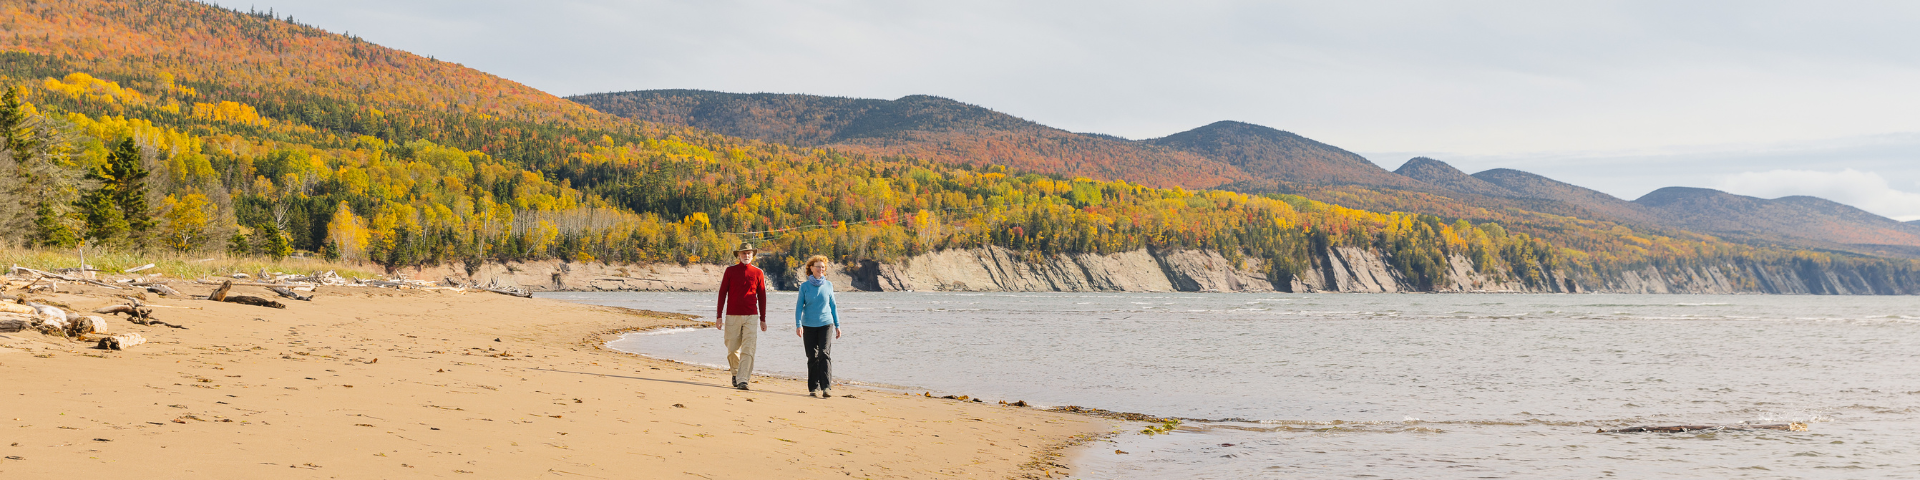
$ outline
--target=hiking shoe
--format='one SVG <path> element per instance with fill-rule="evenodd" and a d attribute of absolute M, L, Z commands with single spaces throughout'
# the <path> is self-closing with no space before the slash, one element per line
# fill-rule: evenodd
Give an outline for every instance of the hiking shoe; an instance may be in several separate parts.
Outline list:
<path fill-rule="evenodd" d="M 810 390 L 809 392 L 809 396 L 812 397 L 818 397 L 820 393 L 816 390 Z"/>
<path fill-rule="evenodd" d="M 747 382 L 739 382 L 734 385 L 736 389 L 745 391 L 749 389 Z"/>
<path fill-rule="evenodd" d="M 824 389 L 822 390 L 821 391 L 821 398 L 829 398 L 833 396 L 830 392 L 830 390 Z"/>

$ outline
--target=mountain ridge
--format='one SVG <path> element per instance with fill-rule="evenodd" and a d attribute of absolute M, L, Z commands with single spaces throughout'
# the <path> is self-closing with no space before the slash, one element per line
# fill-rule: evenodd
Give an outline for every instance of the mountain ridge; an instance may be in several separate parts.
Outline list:
<path fill-rule="evenodd" d="M 953 163 L 1004 164 L 1025 170 L 1107 180 L 1124 180 L 1150 185 L 1294 193 L 1321 200 L 1488 220 L 1506 218 L 1513 209 L 1620 223 L 1653 230 L 1681 229 L 1768 243 L 1847 249 L 1883 255 L 1887 250 L 1876 247 L 1855 248 L 1870 240 L 1920 248 L 1920 229 L 1894 224 L 1862 211 L 1789 201 L 1765 206 L 1770 215 L 1796 216 L 1793 221 L 1715 208 L 1762 208 L 1737 202 L 1694 201 L 1686 208 L 1662 208 L 1649 202 L 1630 201 L 1521 170 L 1493 169 L 1469 175 L 1436 158 L 1416 157 L 1391 172 L 1350 151 L 1286 131 L 1240 121 L 1223 120 L 1156 138 L 1129 140 L 1106 135 L 1069 132 L 984 107 L 941 97 L 912 95 L 890 100 L 761 93 L 743 94 L 696 90 L 640 90 L 574 96 L 567 99 L 628 119 L 686 125 L 753 139 L 885 154 L 915 155 Z M 1398 197 L 1402 200 L 1380 203 L 1368 195 Z"/>
<path fill-rule="evenodd" d="M 1001 164 L 1021 169 L 1103 180 L 1124 179 L 1152 186 L 1212 187 L 1247 179 L 1231 166 L 1175 149 L 1135 147 L 1135 142 L 1108 135 L 1074 133 L 971 104 L 929 95 L 909 95 L 893 100 L 764 93 L 743 94 L 681 89 L 633 91 L 578 95 L 567 98 L 580 104 L 632 120 L 685 125 L 749 139 L 811 147 L 826 147 L 883 155 L 910 155 L 953 164 Z"/>

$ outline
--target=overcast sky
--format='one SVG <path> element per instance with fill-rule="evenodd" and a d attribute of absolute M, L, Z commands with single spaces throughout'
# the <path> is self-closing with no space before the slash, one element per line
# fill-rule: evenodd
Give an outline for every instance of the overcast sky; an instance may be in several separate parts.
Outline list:
<path fill-rule="evenodd" d="M 1665 185 L 1700 186 L 1765 197 L 1812 193 L 1903 220 L 1920 217 L 1920 83 L 1920 2 L 1559 2 L 945 1 L 740 1 L 254 0 L 222 6 L 261 9 L 407 51 L 463 64 L 558 94 L 673 88 L 891 98 L 920 93 L 948 97 L 1068 130 L 1152 139 L 1229 118 L 1287 130 L 1365 155 L 1391 170 L 1412 156 L 1433 156 L 1470 172 L 1501 167 L 1523 169 L 1631 199 Z"/>

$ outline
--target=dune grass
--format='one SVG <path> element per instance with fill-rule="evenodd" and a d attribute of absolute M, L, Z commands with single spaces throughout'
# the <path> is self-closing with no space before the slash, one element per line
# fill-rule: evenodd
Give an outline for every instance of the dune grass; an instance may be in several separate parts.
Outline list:
<path fill-rule="evenodd" d="M 311 257 L 290 257 L 279 260 L 263 257 L 234 256 L 223 253 L 184 253 L 151 251 L 147 252 L 110 250 L 96 251 L 85 251 L 87 265 L 103 276 L 117 275 L 125 270 L 151 263 L 156 266 L 136 273 L 143 276 L 157 273 L 169 278 L 196 279 L 227 276 L 236 273 L 256 275 L 263 271 L 270 273 L 309 274 L 332 271 L 344 277 L 383 278 L 378 267 L 329 261 Z M 47 271 L 80 267 L 79 251 L 71 249 L 55 249 L 0 248 L 0 267 L 9 268 L 14 265 Z"/>

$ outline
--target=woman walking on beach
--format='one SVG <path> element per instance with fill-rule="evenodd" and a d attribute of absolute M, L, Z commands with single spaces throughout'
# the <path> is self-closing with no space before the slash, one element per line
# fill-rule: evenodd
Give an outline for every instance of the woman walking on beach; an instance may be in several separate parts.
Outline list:
<path fill-rule="evenodd" d="M 831 398 L 830 353 L 830 340 L 841 336 L 832 286 L 825 278 L 829 258 L 817 255 L 807 259 L 804 268 L 808 278 L 801 285 L 796 308 L 796 334 L 802 338 L 808 365 L 808 386 L 811 396 Z M 830 326 L 832 337 L 828 336 Z"/>

